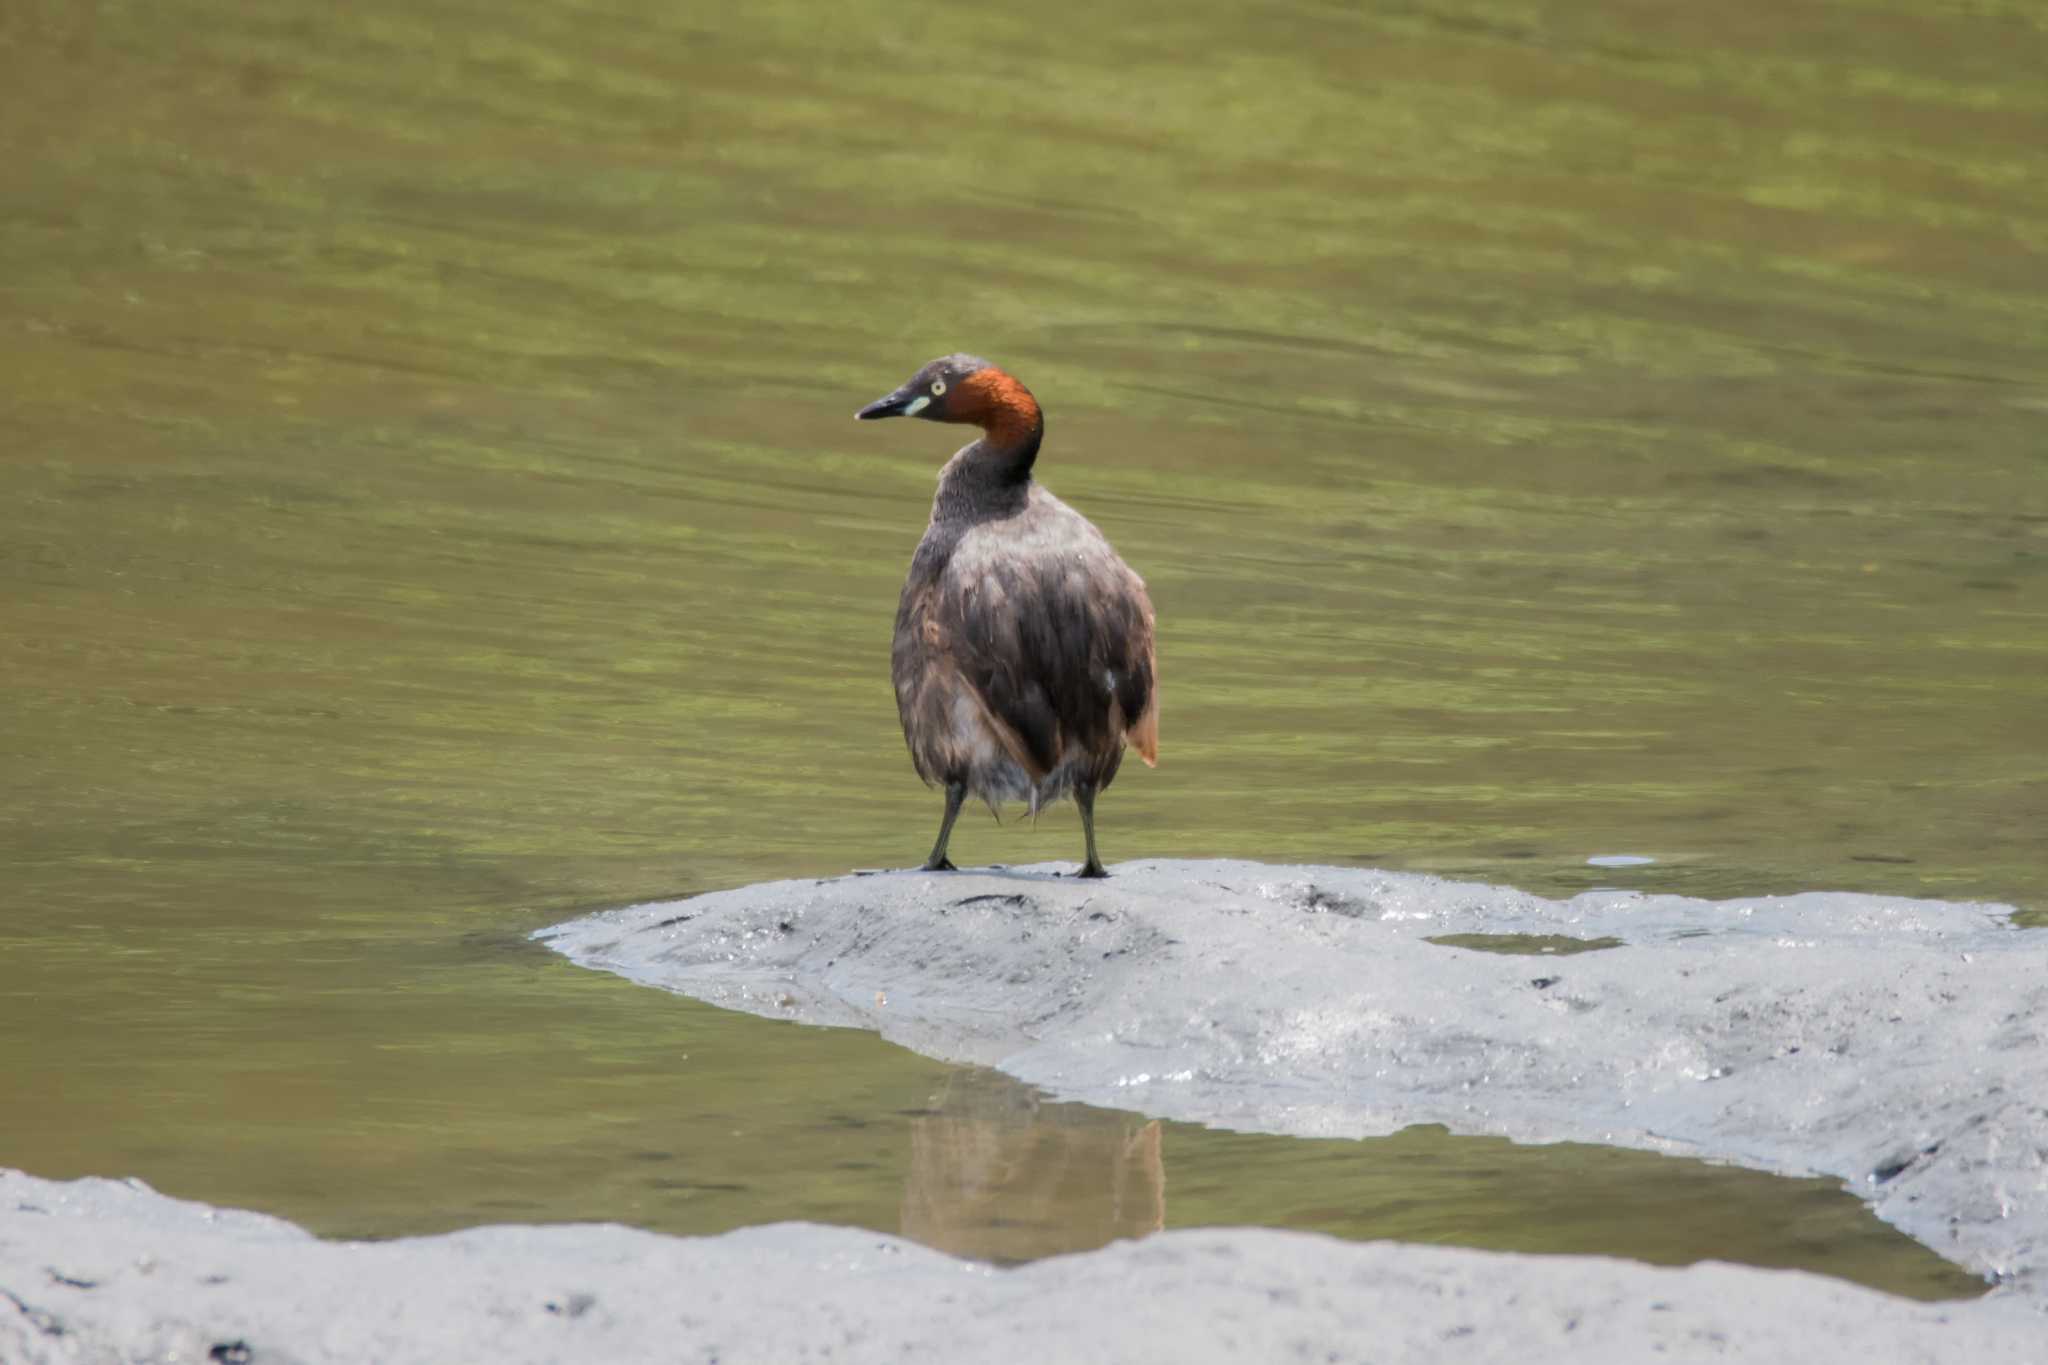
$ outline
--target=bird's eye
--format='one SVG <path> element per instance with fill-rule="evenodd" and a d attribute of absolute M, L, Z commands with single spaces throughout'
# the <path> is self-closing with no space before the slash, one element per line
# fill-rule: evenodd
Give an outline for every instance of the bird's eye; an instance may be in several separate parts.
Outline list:
<path fill-rule="evenodd" d="M 943 395 L 946 390 L 946 383 L 943 378 L 933 379 L 930 388 L 931 393 L 935 396 Z"/>

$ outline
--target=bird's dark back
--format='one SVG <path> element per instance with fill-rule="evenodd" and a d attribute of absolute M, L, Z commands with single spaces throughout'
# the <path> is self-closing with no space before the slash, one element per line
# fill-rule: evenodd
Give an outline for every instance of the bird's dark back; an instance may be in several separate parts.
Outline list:
<path fill-rule="evenodd" d="M 1092 758 L 1076 776 L 1105 786 L 1120 761 L 1123 729 L 1144 713 L 1153 689 L 1151 608 L 1141 583 L 1092 524 L 1037 484 L 1027 484 L 1020 506 L 993 516 L 987 507 L 961 507 L 947 516 L 943 486 L 933 522 L 915 556 L 899 610 L 892 662 L 907 735 L 916 753 L 920 727 L 934 723 L 909 707 L 926 673 L 954 671 L 1021 743 L 1039 777 L 1080 751 Z"/>

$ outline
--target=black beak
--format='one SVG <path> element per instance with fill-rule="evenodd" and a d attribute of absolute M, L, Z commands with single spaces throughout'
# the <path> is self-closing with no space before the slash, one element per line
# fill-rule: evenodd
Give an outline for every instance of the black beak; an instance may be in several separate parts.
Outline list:
<path fill-rule="evenodd" d="M 856 413 L 856 420 L 874 420 L 913 413 L 926 404 L 919 399 L 930 400 L 920 391 L 915 391 L 914 379 L 891 393 L 868 404 Z"/>

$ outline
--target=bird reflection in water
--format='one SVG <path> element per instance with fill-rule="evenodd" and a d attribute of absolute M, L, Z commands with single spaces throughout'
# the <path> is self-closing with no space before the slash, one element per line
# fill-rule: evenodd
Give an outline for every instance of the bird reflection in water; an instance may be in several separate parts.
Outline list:
<path fill-rule="evenodd" d="M 956 1256 L 1014 1265 L 1050 1255 L 1094 1249 L 1117 1239 L 1144 1237 L 1164 1227 L 1165 1185 L 1160 1121 L 1079 1104 L 1050 1102 L 1026 1086 L 994 1071 L 960 1070 L 950 1077 L 929 1112 L 912 1120 L 910 1170 L 902 1201 L 901 1228 L 903 1235 Z"/>

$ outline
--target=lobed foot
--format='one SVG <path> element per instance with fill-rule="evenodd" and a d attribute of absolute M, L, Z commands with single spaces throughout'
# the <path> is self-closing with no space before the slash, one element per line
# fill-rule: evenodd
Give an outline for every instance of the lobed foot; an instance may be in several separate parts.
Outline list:
<path fill-rule="evenodd" d="M 1076 874 L 1078 878 L 1099 879 L 1107 878 L 1109 874 L 1099 861 L 1090 861 Z"/>

